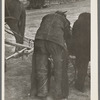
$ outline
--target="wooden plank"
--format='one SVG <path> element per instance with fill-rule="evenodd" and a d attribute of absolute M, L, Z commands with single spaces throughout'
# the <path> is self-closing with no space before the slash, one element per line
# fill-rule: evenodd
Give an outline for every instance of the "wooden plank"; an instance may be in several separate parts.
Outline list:
<path fill-rule="evenodd" d="M 9 45 L 21 47 L 31 49 L 31 47 L 21 44 L 17 43 L 13 43 L 6 40 L 5 43 Z"/>
<path fill-rule="evenodd" d="M 26 49 L 28 48 L 25 48 L 21 50 L 7 57 L 6 60 L 8 60 L 12 58 L 14 58 L 21 54 L 22 53 L 24 54 L 22 55 L 27 55 L 33 52 L 34 49 L 33 48 L 29 50 Z"/>
<path fill-rule="evenodd" d="M 17 57 L 19 55 L 24 52 L 27 48 L 25 48 L 21 50 L 7 57 L 6 60 L 10 60 L 9 59 Z"/>

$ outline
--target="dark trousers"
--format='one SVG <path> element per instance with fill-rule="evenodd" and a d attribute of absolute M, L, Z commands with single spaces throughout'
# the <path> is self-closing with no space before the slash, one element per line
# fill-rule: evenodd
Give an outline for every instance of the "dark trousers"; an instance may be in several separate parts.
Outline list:
<path fill-rule="evenodd" d="M 85 80 L 87 73 L 88 65 L 89 61 L 89 57 L 82 57 L 84 58 L 80 57 L 78 58 L 77 56 L 76 63 L 76 67 L 78 71 L 77 75 L 77 79 L 75 83 L 76 88 L 81 91 L 85 90 L 84 89 L 85 84 Z"/>
<path fill-rule="evenodd" d="M 49 63 L 48 58 L 52 57 L 53 61 L 54 80 L 54 88 L 53 86 L 54 92 L 54 97 L 58 99 L 57 100 L 61 98 L 65 98 L 68 97 L 68 93 L 69 91 L 68 86 L 69 88 L 68 83 L 68 78 L 67 74 L 68 60 L 67 61 L 68 57 L 68 51 L 66 51 L 59 45 L 49 41 L 37 40 L 35 41 L 33 57 L 32 62 L 33 62 L 32 67 L 32 75 L 31 86 L 31 90 L 36 90 L 36 94 L 37 96 L 41 96 L 43 97 L 47 96 L 49 92 L 50 78 L 51 75 L 48 74 L 50 74 L 51 66 L 49 66 Z"/>

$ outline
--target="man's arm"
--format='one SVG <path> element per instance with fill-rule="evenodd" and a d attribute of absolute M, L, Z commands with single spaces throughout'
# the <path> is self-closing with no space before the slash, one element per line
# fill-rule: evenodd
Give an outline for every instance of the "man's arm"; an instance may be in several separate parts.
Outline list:
<path fill-rule="evenodd" d="M 64 34 L 64 38 L 66 42 L 69 52 L 70 53 L 72 41 L 72 33 L 70 23 L 67 19 L 67 21 L 65 25 Z"/>
<path fill-rule="evenodd" d="M 72 32 L 71 33 L 71 28 L 69 20 L 67 20 L 65 24 L 64 33 L 64 37 L 65 41 L 66 41 L 71 38 Z"/>

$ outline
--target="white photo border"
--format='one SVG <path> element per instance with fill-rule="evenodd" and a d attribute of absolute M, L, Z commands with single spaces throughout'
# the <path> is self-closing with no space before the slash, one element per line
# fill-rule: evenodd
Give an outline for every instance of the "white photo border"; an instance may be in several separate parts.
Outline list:
<path fill-rule="evenodd" d="M 91 92 L 90 96 L 91 94 L 91 99 L 89 100 L 98 100 L 98 9 L 97 11 L 98 5 L 98 1 L 96 0 L 91 0 Z M 1 75 L 2 73 L 1 87 L 2 88 L 1 91 L 2 89 L 1 93 L 2 91 L 1 96 L 2 98 L 0 99 L 5 100 L 5 69 L 4 65 L 5 61 L 5 55 L 4 57 L 5 53 L 5 48 L 4 50 L 5 46 L 5 42 L 4 29 L 4 25 L 5 11 L 4 13 L 5 9 L 5 0 L 1 0 L 2 4 L 2 18 L 1 16 L 2 20 L 2 49 L 1 56 L 2 54 L 1 58 L 2 57 L 1 61 L 2 59 L 1 63 L 2 61 L 2 66 L 1 70 L 2 68 Z"/>

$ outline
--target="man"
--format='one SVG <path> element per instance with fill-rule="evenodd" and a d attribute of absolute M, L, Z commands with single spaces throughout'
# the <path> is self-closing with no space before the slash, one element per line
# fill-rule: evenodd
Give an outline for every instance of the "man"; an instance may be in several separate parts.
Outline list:
<path fill-rule="evenodd" d="M 77 79 L 75 83 L 75 85 L 76 89 L 77 89 L 82 92 L 84 92 L 85 78 L 87 74 L 87 70 L 88 64 L 90 60 L 90 13 L 88 13 L 84 12 L 86 13 L 81 13 L 78 18 L 75 22 L 73 26 L 72 33 L 73 39 L 72 37 L 73 41 L 73 47 L 72 45 L 73 49 L 72 51 L 73 53 L 76 57 L 76 66 L 78 70 Z"/>
<path fill-rule="evenodd" d="M 32 62 L 33 62 L 32 67 L 32 75 L 31 92 L 33 89 L 34 91 L 36 86 L 36 95 L 38 97 L 45 98 L 51 100 L 49 94 L 49 90 L 50 79 L 49 74 L 51 67 L 49 64 L 48 58 L 52 58 L 53 59 L 54 79 L 54 88 L 53 86 L 54 92 L 52 96 L 54 99 L 55 100 L 67 100 L 68 96 L 68 91 L 69 91 L 68 87 L 68 83 L 67 68 L 68 67 L 67 62 L 68 56 L 67 41 L 70 37 L 70 23 L 66 18 L 66 14 L 65 16 L 64 12 L 58 11 L 57 12 L 44 16 L 40 25 L 39 29 L 38 29 L 35 37 L 34 50 Z"/>

